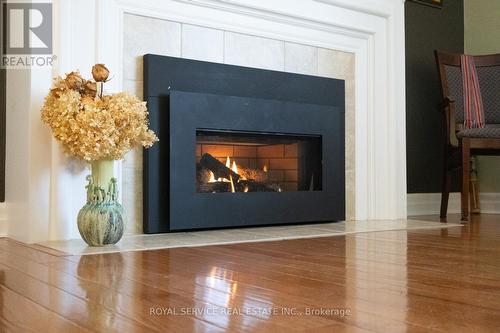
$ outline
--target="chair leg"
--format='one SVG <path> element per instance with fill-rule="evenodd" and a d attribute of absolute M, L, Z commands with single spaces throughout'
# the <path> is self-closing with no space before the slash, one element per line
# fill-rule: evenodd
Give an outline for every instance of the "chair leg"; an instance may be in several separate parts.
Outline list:
<path fill-rule="evenodd" d="M 470 143 L 469 139 L 464 138 L 462 141 L 462 186 L 461 199 L 462 221 L 468 221 L 469 217 L 469 194 L 470 172 Z"/>
<path fill-rule="evenodd" d="M 449 194 L 451 185 L 451 173 L 448 166 L 448 155 L 446 151 L 445 153 L 444 161 L 443 165 L 442 188 L 441 204 L 440 215 L 441 218 L 446 218 L 447 214 L 449 198 Z"/>

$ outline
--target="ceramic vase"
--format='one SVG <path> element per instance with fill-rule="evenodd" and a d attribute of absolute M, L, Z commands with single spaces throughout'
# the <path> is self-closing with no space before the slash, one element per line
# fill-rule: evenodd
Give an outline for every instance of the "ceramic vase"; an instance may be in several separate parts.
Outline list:
<path fill-rule="evenodd" d="M 122 206 L 117 201 L 118 195 L 116 183 L 116 178 L 113 178 L 114 160 L 99 160 L 91 162 L 91 175 L 87 176 L 88 184 L 86 187 L 87 191 L 87 202 L 79 212 L 77 221 L 80 234 L 84 241 L 90 246 L 103 246 L 115 244 L 121 239 L 124 230 Z"/>

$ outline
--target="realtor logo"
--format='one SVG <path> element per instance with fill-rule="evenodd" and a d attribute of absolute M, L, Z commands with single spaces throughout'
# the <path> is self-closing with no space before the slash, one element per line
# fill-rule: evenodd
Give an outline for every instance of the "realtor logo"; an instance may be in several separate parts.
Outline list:
<path fill-rule="evenodd" d="M 35 2 L 31 3 L 16 1 L 2 0 L 2 67 L 7 68 L 12 68 L 42 66 L 52 65 L 53 58 L 52 53 L 53 49 L 52 38 L 52 3 Z"/>

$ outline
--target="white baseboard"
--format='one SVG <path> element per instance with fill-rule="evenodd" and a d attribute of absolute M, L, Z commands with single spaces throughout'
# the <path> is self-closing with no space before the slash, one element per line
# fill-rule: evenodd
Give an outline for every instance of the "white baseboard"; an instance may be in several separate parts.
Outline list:
<path fill-rule="evenodd" d="M 500 193 L 480 193 L 480 208 L 482 213 L 493 214 L 500 214 Z"/>
<path fill-rule="evenodd" d="M 7 212 L 6 205 L 4 202 L 0 202 L 0 237 L 7 237 L 7 233 L 8 227 L 7 222 L 8 224 L 7 217 Z"/>
<path fill-rule="evenodd" d="M 415 193 L 407 195 L 407 202 L 408 216 L 429 215 L 435 215 L 440 213 L 441 193 Z M 480 193 L 480 207 L 482 213 L 493 214 L 500 214 L 500 193 Z M 461 212 L 461 202 L 460 193 L 456 192 L 450 194 L 448 206 L 448 214 L 457 214 Z"/>

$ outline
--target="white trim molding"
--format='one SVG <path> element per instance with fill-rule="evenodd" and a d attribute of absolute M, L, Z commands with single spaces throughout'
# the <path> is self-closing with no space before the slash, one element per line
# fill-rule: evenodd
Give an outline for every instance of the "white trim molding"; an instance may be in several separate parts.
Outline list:
<path fill-rule="evenodd" d="M 6 202 L 0 202 L 0 237 L 6 237 L 8 234 L 8 226 L 7 211 L 7 207 L 5 203 Z"/>
<path fill-rule="evenodd" d="M 500 214 L 500 193 L 480 193 L 479 199 L 480 201 L 480 209 L 482 213 L 489 214 Z"/>
<path fill-rule="evenodd" d="M 415 193 L 413 194 L 408 194 L 408 216 L 431 215 L 435 215 L 440 213 L 441 193 Z M 455 214 L 460 213 L 460 193 L 450 193 L 448 211 L 449 214 Z"/>
<path fill-rule="evenodd" d="M 440 213 L 441 193 L 417 193 L 415 194 L 408 194 L 408 216 L 431 215 L 435 215 Z M 500 193 L 480 193 L 479 198 L 481 213 L 490 214 L 500 214 Z M 461 198 L 460 193 L 456 192 L 450 194 L 448 208 L 448 214 L 459 214 L 461 211 Z"/>
<path fill-rule="evenodd" d="M 378 16 L 387 18 L 393 15 L 393 7 L 389 4 L 383 1 L 363 0 L 351 1 L 353 0 L 315 0 L 313 1 L 321 2 L 329 4 L 359 12 L 375 16 Z M 404 2 L 404 0 L 401 1 Z"/>

